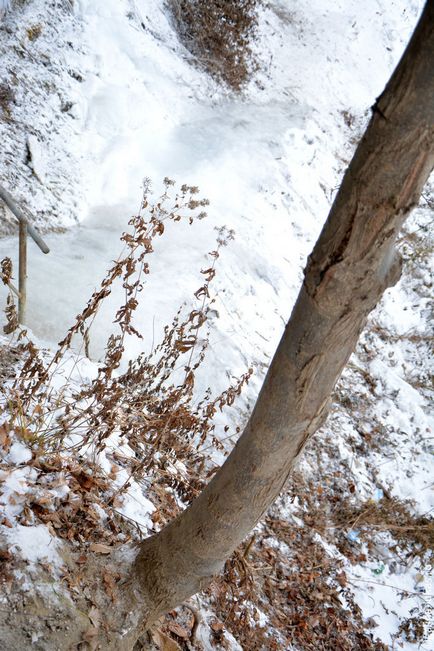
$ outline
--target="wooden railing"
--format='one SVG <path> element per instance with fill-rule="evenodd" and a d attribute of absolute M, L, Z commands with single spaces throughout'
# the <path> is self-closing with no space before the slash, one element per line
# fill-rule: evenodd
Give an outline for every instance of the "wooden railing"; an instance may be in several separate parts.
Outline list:
<path fill-rule="evenodd" d="M 49 253 L 49 248 L 36 230 L 28 220 L 24 213 L 17 205 L 8 191 L 0 185 L 0 197 L 19 222 L 19 284 L 18 291 L 12 283 L 9 283 L 9 287 L 18 296 L 18 319 L 21 324 L 25 322 L 25 317 L 27 294 L 26 284 L 27 276 L 27 234 L 33 239 L 43 253 Z"/>

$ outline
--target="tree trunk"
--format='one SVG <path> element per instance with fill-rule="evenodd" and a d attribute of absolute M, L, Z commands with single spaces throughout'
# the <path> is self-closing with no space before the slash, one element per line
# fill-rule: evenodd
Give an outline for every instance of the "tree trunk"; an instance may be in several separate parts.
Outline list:
<path fill-rule="evenodd" d="M 356 344 L 370 312 L 377 304 L 386 288 L 394 284 L 400 276 L 401 264 L 395 248 L 396 238 L 406 217 L 417 203 L 424 184 L 434 165 L 434 0 L 428 0 L 412 39 L 385 90 L 374 106 L 371 121 L 347 171 L 324 228 L 307 264 L 303 286 L 270 367 L 252 415 L 234 450 L 201 495 L 177 518 L 158 534 L 143 542 L 135 568 L 142 589 L 152 607 L 146 618 L 150 621 L 205 587 L 213 575 L 221 571 L 226 560 L 260 519 L 282 489 L 307 441 L 323 422 L 331 393 Z"/>

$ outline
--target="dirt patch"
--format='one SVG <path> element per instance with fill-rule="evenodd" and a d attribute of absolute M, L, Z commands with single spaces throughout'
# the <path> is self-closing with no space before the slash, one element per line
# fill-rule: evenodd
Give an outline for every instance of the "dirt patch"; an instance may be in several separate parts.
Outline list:
<path fill-rule="evenodd" d="M 0 386 L 9 380 L 13 379 L 16 374 L 16 366 L 20 359 L 21 352 L 20 347 L 4 345 L 0 345 Z"/>

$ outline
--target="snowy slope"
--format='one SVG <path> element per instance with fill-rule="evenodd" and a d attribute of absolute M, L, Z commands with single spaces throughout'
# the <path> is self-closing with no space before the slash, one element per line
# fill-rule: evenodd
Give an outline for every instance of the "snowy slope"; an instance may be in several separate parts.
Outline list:
<path fill-rule="evenodd" d="M 321 4 L 294 3 L 289 14 L 284 3 L 271 3 L 261 16 L 257 47 L 263 70 L 239 99 L 226 95 L 186 62 L 160 2 L 81 2 L 74 4 L 74 15 L 61 22 L 62 30 L 78 25 L 73 48 L 73 60 L 83 80 L 75 86 L 73 95 L 68 86 L 64 87 L 72 106 L 67 126 L 53 115 L 58 133 L 49 133 L 56 150 L 67 145 L 68 160 L 81 167 L 80 179 L 72 173 L 66 191 L 85 198 L 75 214 L 83 226 L 63 236 L 48 236 L 52 252 L 47 259 L 31 248 L 28 322 L 38 336 L 57 341 L 119 250 L 118 237 L 140 200 L 140 182 L 145 175 L 158 183 L 167 175 L 180 182 L 194 183 L 211 202 L 210 218 L 193 230 L 180 228 L 170 234 L 153 262 L 151 284 L 139 325 L 148 347 L 154 334 L 169 320 L 177 306 L 197 287 L 205 253 L 212 248 L 214 227 L 224 224 L 236 231 L 236 241 L 224 255 L 216 285 L 219 295 L 211 364 L 239 373 L 260 350 L 259 360 L 272 353 L 297 292 L 303 264 L 323 221 L 349 155 L 345 119 L 360 123 L 383 86 L 417 17 L 418 3 L 393 3 L 383 14 L 374 1 L 361 9 L 357 3 L 345 2 L 326 12 Z M 99 355 L 110 326 L 107 311 L 94 329 L 92 342 L 94 354 Z M 44 197 L 49 193 L 35 178 L 32 183 Z M 15 245 L 5 240 L 0 253 L 13 250 Z M 173 271 L 182 282 L 172 283 Z"/>

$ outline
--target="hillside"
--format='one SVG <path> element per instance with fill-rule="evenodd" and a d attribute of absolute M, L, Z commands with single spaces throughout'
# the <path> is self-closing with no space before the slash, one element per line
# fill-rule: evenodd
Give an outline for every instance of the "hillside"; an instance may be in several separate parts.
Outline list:
<path fill-rule="evenodd" d="M 195 496 L 231 449 L 248 416 L 299 289 L 305 261 L 317 237 L 373 105 L 403 51 L 422 7 L 422 2 L 343 1 L 326 8 L 322 2 L 258 2 L 256 17 L 249 30 L 246 80 L 231 86 L 196 48 L 181 29 L 173 3 L 126 0 L 16 0 L 0 21 L 0 180 L 43 233 L 51 251 L 46 257 L 29 241 L 27 336 L 2 336 L 1 496 L 4 512 L 0 533 L 3 583 L 11 601 L 38 594 L 41 573 L 51 574 L 71 598 L 82 561 L 64 571 L 63 544 L 75 544 L 79 558 L 105 552 L 158 530 Z M 373 314 L 335 392 L 329 418 L 311 442 L 283 494 L 208 590 L 162 620 L 147 648 L 216 649 L 433 649 L 433 486 L 432 349 L 433 187 L 429 183 L 399 243 L 406 263 L 404 274 Z M 123 377 L 142 353 L 155 353 L 136 417 L 153 414 L 152 399 L 164 401 L 164 391 L 158 395 L 158 354 L 172 353 L 165 329 L 181 305 L 182 315 L 207 308 L 207 322 L 194 330 L 194 345 L 167 357 L 174 384 L 184 383 L 183 407 L 196 418 L 201 400 L 223 395 L 224 410 L 215 408 L 214 421 L 191 419 L 188 432 L 177 400 L 179 424 L 161 444 L 150 424 L 142 441 L 122 402 L 113 420 L 91 420 L 87 390 L 101 368 L 109 335 L 119 332 L 113 319 L 126 291 L 116 286 L 91 318 L 51 366 L 52 376 L 10 420 L 13 377 L 24 391 L 23 363 L 50 365 L 58 344 L 127 243 L 118 241 L 132 215 L 147 215 L 164 191 L 169 206 L 182 184 L 189 184 L 184 221 L 168 220 L 162 236 L 155 235 L 141 299 L 131 321 L 141 337 L 128 333 L 122 341 L 123 358 L 113 377 Z M 0 259 L 10 256 L 16 270 L 18 246 L 13 219 L 0 204 Z M 44 624 L 11 618 L 12 623 L 28 632 L 29 648 L 44 649 Z M 86 414 L 68 433 L 61 426 L 76 393 Z M 193 384 L 186 386 L 183 368 L 200 360 Z M 206 196 L 210 203 L 189 212 L 188 203 Z M 251 368 L 253 372 L 239 394 L 237 380 Z M 219 239 L 224 241 L 214 268 L 211 255 Z M 188 220 L 203 207 L 207 218 Z M 211 298 L 198 291 L 205 282 Z M 6 301 L 7 287 L 1 287 L 0 299 Z M 28 337 L 41 352 L 27 345 Z"/>

